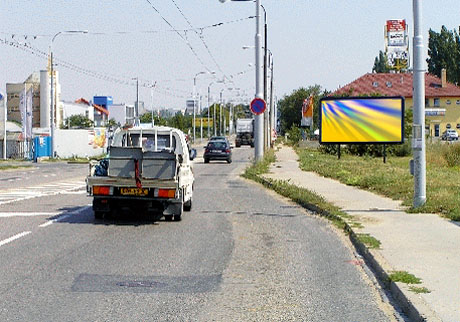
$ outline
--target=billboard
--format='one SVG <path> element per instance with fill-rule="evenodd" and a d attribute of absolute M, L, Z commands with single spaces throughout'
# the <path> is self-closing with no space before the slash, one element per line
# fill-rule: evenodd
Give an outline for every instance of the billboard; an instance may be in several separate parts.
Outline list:
<path fill-rule="evenodd" d="M 314 106 L 313 96 L 309 96 L 308 98 L 304 100 L 302 107 L 301 127 L 302 126 L 312 126 L 313 124 L 313 104 Z"/>
<path fill-rule="evenodd" d="M 407 69 L 409 65 L 409 55 L 408 26 L 404 19 L 395 19 L 391 20 L 387 20 L 385 27 L 385 52 L 387 56 L 388 61 L 387 62 L 392 69 L 397 70 Z"/>
<path fill-rule="evenodd" d="M 341 143 L 392 144 L 403 143 L 404 139 L 404 97 L 350 97 L 348 98 L 323 98 L 320 102 L 320 143 L 333 143 L 337 144 Z"/>

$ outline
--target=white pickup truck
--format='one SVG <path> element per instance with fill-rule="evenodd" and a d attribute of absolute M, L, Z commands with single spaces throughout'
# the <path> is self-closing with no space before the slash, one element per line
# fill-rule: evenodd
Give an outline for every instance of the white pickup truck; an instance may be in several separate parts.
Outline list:
<path fill-rule="evenodd" d="M 156 220 L 164 216 L 165 220 L 174 220 L 179 221 L 184 210 L 190 212 L 192 205 L 194 178 L 191 160 L 196 156 L 196 150 L 189 147 L 183 132 L 177 129 L 168 127 L 154 127 L 146 129 L 139 127 L 117 129 L 114 134 L 107 158 L 99 162 L 90 163 L 90 172 L 86 180 L 88 194 L 93 197 L 93 211 L 96 219 L 102 219 L 113 214 L 149 214 Z"/>

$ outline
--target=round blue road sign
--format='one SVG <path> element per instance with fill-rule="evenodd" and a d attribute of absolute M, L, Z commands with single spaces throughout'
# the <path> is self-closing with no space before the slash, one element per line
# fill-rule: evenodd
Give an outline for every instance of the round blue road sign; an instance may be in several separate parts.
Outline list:
<path fill-rule="evenodd" d="M 251 112 L 256 115 L 263 114 L 266 109 L 266 103 L 263 99 L 259 98 L 255 98 L 251 101 L 250 106 Z"/>

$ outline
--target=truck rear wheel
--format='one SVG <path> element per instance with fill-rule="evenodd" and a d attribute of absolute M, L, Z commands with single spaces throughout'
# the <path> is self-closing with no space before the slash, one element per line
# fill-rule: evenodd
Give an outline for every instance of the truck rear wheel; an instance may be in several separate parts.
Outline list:
<path fill-rule="evenodd" d="M 94 218 L 97 219 L 104 219 L 104 212 L 98 211 L 94 211 Z"/>
<path fill-rule="evenodd" d="M 181 215 L 174 215 L 173 219 L 174 217 L 174 221 L 181 221 Z"/>
<path fill-rule="evenodd" d="M 164 215 L 165 221 L 172 221 L 173 219 L 173 215 Z"/>
<path fill-rule="evenodd" d="M 191 211 L 192 207 L 192 198 L 191 198 L 186 202 L 184 204 L 184 208 L 183 206 L 184 211 Z"/>

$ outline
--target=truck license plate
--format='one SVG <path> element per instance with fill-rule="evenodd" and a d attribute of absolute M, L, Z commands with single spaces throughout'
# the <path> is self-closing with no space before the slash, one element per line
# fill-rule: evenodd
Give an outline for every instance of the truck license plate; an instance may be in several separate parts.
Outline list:
<path fill-rule="evenodd" d="M 146 188 L 120 188 L 120 193 L 121 195 L 138 196 L 147 196 L 148 194 L 148 189 Z"/>

